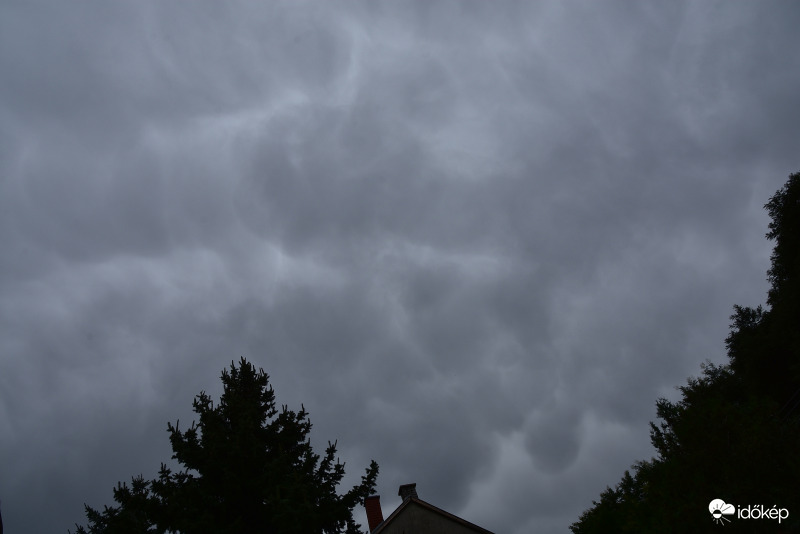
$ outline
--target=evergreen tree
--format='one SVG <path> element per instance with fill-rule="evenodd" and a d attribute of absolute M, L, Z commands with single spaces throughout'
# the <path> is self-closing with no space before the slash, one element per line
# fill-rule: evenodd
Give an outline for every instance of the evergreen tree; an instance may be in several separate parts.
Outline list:
<path fill-rule="evenodd" d="M 182 432 L 177 424 L 167 423 L 174 458 L 183 468 L 177 472 L 162 464 L 158 477 L 150 482 L 135 477 L 130 488 L 123 483 L 113 491 L 118 507 L 105 507 L 102 513 L 87 506 L 88 530 L 79 526 L 77 533 L 110 534 L 134 532 L 177 532 L 189 534 L 222 533 L 285 533 L 354 534 L 360 531 L 352 516 L 353 508 L 375 489 L 378 465 L 373 460 L 359 484 L 343 495 L 337 494 L 337 488 L 345 473 L 343 464 L 336 457 L 336 444 L 329 443 L 323 457 L 315 453 L 308 437 L 311 425 L 304 407 L 296 413 L 285 406 L 278 409 L 268 375 L 242 359 L 238 367 L 233 364 L 222 372 L 223 394 L 217 404 L 203 391 L 194 399 L 193 407 L 200 420 Z"/>
<path fill-rule="evenodd" d="M 122 534 L 140 534 L 148 532 L 159 532 L 154 522 L 154 507 L 155 503 L 150 490 L 150 483 L 140 475 L 132 478 L 130 487 L 124 483 L 119 483 L 113 490 L 113 499 L 120 505 L 116 507 L 105 506 L 102 512 L 85 505 L 85 509 L 88 521 L 88 530 L 82 526 L 77 526 L 77 534 L 103 534 L 107 533 Z"/>

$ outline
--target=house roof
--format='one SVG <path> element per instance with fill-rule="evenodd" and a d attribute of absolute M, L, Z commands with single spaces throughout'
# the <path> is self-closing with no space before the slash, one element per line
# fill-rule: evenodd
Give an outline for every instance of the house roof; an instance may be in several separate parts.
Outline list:
<path fill-rule="evenodd" d="M 410 506 L 417 505 L 442 516 L 463 526 L 478 533 L 487 534 L 494 534 L 487 530 L 424 501 L 416 497 L 409 497 L 404 500 L 400 506 L 396 509 L 381 523 L 370 533 L 373 534 L 379 534 L 399 515 Z"/>

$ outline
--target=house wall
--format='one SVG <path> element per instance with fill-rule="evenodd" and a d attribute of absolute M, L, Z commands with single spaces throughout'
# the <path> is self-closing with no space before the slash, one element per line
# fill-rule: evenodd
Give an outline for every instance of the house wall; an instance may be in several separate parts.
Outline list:
<path fill-rule="evenodd" d="M 383 534 L 475 534 L 474 530 L 468 528 L 461 524 L 439 514 L 433 512 L 421 506 L 416 505 L 412 503 L 388 524 L 380 533 Z"/>

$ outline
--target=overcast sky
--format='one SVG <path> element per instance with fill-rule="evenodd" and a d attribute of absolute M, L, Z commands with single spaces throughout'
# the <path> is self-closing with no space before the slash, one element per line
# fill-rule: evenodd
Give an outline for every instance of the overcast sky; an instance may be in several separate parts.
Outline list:
<path fill-rule="evenodd" d="M 371 458 L 380 463 L 379 489 L 385 516 L 399 504 L 398 485 L 416 481 L 420 498 L 498 533 L 560 533 L 635 461 L 653 456 L 648 430 L 658 396 L 676 397 L 675 389 L 707 359 L 722 363 L 731 306 L 764 303 L 770 250 L 764 204 L 800 165 L 800 8 L 794 2 L 217 2 L 37 2 L 3 0 L 0 5 L 0 494 L 6 532 L 64 532 L 85 520 L 83 505 L 112 504 L 112 486 L 139 473 L 152 478 L 170 453 L 166 423 L 192 421 L 191 400 L 202 390 L 219 395 L 221 369 L 243 356 L 268 372 L 279 402 L 309 409 L 317 450 L 336 438 L 349 473 L 345 490 L 359 479 Z"/>

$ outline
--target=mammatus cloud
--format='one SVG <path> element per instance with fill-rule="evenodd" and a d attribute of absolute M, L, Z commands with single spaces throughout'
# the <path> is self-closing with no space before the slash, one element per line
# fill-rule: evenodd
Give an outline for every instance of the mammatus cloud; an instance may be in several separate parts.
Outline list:
<path fill-rule="evenodd" d="M 149 477 L 169 455 L 166 421 L 191 421 L 190 399 L 202 390 L 218 393 L 221 368 L 242 355 L 270 373 L 280 403 L 309 408 L 317 447 L 336 438 L 353 481 L 372 457 L 382 465 L 378 488 L 388 509 L 401 483 L 417 482 L 420 497 L 496 532 L 561 532 L 634 461 L 652 455 L 646 432 L 656 397 L 668 395 L 707 358 L 721 362 L 731 305 L 764 302 L 769 249 L 763 205 L 797 166 L 798 11 L 784 5 L 685 4 L 473 6 L 418 3 L 395 5 L 196 4 L 190 9 L 150 1 L 94 6 L 5 2 L 0 9 L 0 352 L 0 406 L 3 512 L 10 530 L 62 531 L 83 520 L 82 505 L 110 503 L 112 485 L 140 472 Z"/>

